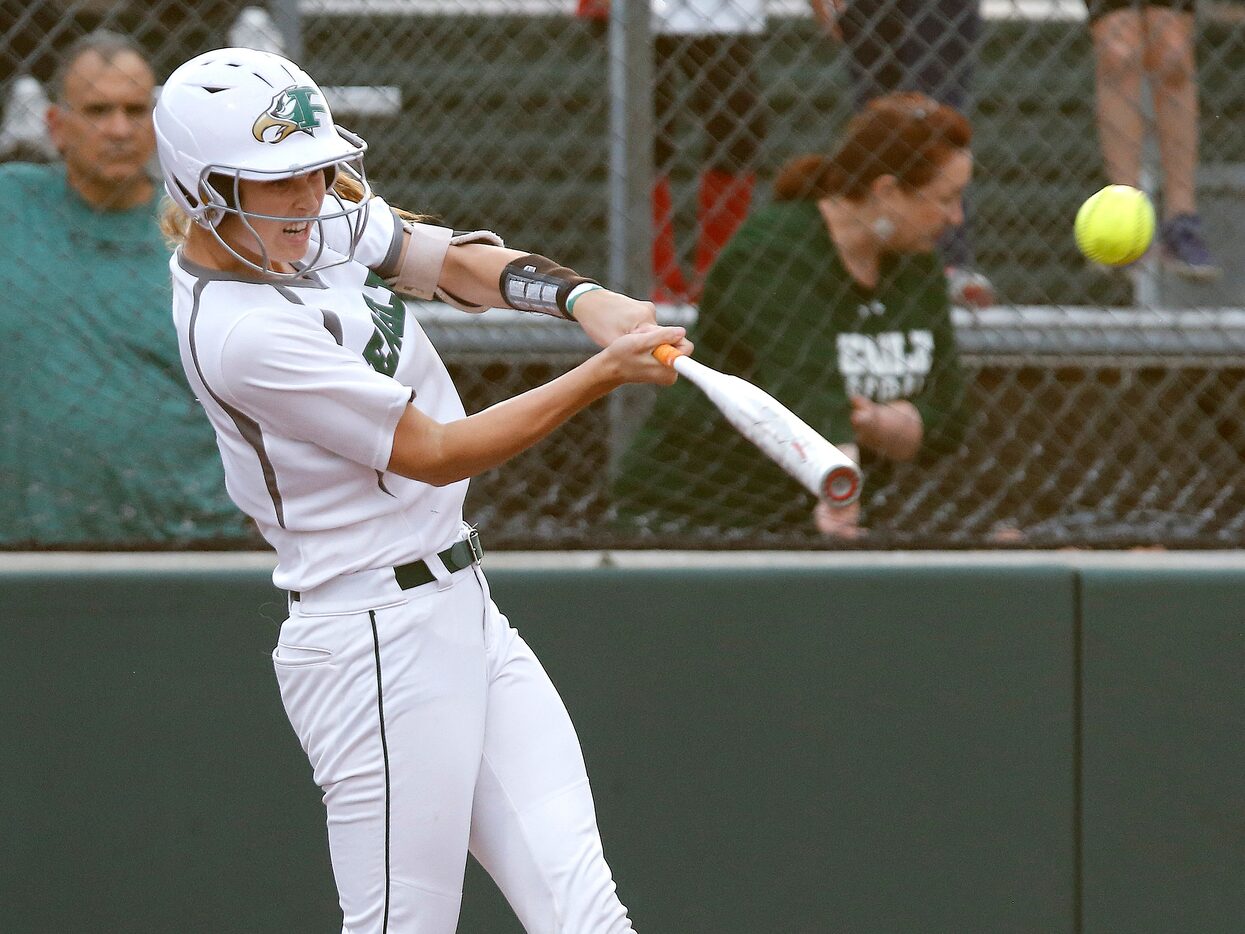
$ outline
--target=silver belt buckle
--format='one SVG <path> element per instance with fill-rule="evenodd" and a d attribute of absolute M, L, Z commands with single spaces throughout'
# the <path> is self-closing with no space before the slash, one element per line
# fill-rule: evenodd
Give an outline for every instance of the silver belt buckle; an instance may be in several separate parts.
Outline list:
<path fill-rule="evenodd" d="M 470 529 L 466 540 L 470 548 L 473 557 L 472 564 L 481 564 L 484 554 L 478 531 L 474 529 Z"/>

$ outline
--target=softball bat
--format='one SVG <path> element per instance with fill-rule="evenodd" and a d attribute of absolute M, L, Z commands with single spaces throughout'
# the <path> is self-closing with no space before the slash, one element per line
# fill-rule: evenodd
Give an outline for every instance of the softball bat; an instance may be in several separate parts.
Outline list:
<path fill-rule="evenodd" d="M 653 356 L 695 384 L 740 433 L 815 496 L 834 507 L 844 507 L 856 501 L 861 490 L 861 472 L 857 464 L 769 394 L 741 378 L 719 372 L 683 354 L 671 345 L 662 344 L 653 351 Z"/>

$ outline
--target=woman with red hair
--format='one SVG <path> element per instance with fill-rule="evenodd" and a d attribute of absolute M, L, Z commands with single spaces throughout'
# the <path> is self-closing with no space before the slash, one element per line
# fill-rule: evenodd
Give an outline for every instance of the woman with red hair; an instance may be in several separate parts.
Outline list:
<path fill-rule="evenodd" d="M 961 436 L 963 379 L 958 361 L 943 267 L 935 248 L 944 231 L 963 223 L 962 195 L 972 175 L 971 128 L 962 114 L 919 93 L 896 93 L 877 98 L 849 122 L 842 142 L 833 153 L 801 156 L 788 163 L 775 182 L 773 203 L 752 214 L 721 254 L 707 278 L 694 337 L 700 361 L 756 382 L 837 445 L 857 448 L 866 472 L 866 513 L 870 486 L 879 487 L 889 463 L 955 450 Z M 826 534 L 855 538 L 860 530 L 858 509 L 816 512 L 802 490 L 717 417 L 695 389 L 680 383 L 661 396 L 622 464 L 616 488 L 621 514 L 669 532 L 727 526 L 777 531 L 816 527 Z"/>

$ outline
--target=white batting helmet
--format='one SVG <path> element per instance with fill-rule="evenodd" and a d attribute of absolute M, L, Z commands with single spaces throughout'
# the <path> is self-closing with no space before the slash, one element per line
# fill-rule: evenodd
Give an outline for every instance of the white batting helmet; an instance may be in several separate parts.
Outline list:
<path fill-rule="evenodd" d="M 249 219 L 304 221 L 308 218 L 273 217 L 244 211 L 239 202 L 238 181 L 270 181 L 324 170 L 329 173 L 329 198 L 337 201 L 317 218 L 312 256 L 300 272 L 336 265 L 352 258 L 366 219 L 366 202 L 372 197 L 361 160 L 367 146 L 361 138 L 334 124 L 320 87 L 299 66 L 276 54 L 244 48 L 225 48 L 198 55 L 177 68 L 164 84 L 153 115 L 164 184 L 169 196 L 194 222 L 211 231 L 232 256 L 268 275 L 275 275 L 264 254 L 261 266 L 240 255 L 215 229 L 225 214 L 235 214 L 255 233 Z M 350 247 L 346 258 L 322 263 L 324 223 L 339 220 L 349 223 Z M 358 203 L 343 198 L 330 189 L 337 172 L 345 172 L 361 186 L 364 195 Z"/>

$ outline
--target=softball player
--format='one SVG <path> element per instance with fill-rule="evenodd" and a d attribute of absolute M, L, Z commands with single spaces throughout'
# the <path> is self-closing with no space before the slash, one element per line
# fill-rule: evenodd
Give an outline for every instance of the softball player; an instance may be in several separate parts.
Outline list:
<path fill-rule="evenodd" d="M 184 368 L 216 431 L 229 492 L 278 552 L 274 583 L 290 592 L 290 609 L 272 656 L 285 708 L 324 792 L 330 847 L 346 932 L 452 932 L 456 926 L 468 848 L 492 875 L 529 932 L 611 932 L 632 930 L 604 860 L 582 755 L 567 713 L 539 662 L 490 599 L 478 536 L 461 519 L 467 479 L 527 448 L 582 408 L 624 382 L 670 383 L 670 371 L 650 356 L 655 346 L 672 341 L 688 348 L 682 329 L 657 327 L 651 306 L 608 291 L 539 256 L 508 250 L 489 232 L 462 233 L 401 218 L 370 191 L 363 168 L 364 141 L 334 125 L 319 87 L 297 65 L 271 53 L 228 48 L 198 56 L 177 69 L 165 84 L 155 114 L 160 160 L 173 209 L 165 220 L 184 234 L 172 261 L 175 318 Z M 502 305 L 576 319 L 605 350 L 557 380 L 467 418 L 440 358 L 404 305 L 404 296 L 435 297 L 471 312 Z"/>

